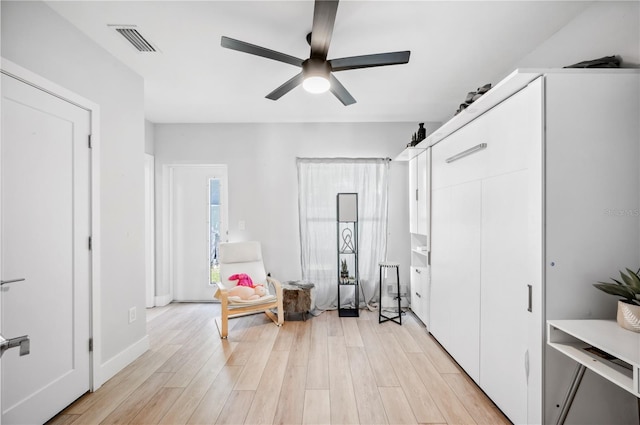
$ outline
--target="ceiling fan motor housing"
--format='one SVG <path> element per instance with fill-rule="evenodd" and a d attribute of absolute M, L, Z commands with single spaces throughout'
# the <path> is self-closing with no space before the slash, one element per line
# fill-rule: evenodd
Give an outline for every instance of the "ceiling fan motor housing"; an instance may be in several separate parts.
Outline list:
<path fill-rule="evenodd" d="M 302 62 L 304 63 L 302 65 L 303 74 L 305 78 L 316 77 L 320 77 L 324 78 L 328 80 L 331 71 L 331 67 L 328 61 L 317 58 L 310 58 Z"/>

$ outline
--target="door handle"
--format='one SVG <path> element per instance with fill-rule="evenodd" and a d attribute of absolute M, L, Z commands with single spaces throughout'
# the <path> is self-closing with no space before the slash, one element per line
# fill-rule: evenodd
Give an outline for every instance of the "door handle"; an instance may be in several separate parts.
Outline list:
<path fill-rule="evenodd" d="M 4 280 L 0 281 L 0 286 L 3 285 L 10 283 L 18 282 L 26 280 L 25 278 L 20 278 L 16 279 Z"/>
<path fill-rule="evenodd" d="M 30 354 L 30 338 L 26 335 L 14 338 L 6 339 L 0 334 L 0 358 L 7 349 L 18 347 L 20 348 L 19 355 L 22 356 Z"/>
<path fill-rule="evenodd" d="M 450 157 L 445 160 L 446 163 L 450 163 L 458 160 L 479 151 L 487 148 L 487 143 L 480 143 L 480 144 L 459 153 Z"/>

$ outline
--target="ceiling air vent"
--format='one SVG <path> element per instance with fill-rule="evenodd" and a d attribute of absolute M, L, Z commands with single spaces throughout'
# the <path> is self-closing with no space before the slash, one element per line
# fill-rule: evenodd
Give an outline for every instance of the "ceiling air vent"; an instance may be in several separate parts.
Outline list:
<path fill-rule="evenodd" d="M 114 29 L 119 33 L 135 47 L 138 51 L 143 52 L 155 52 L 156 50 L 151 43 L 146 40 L 138 31 L 136 28 L 129 26 L 125 27 L 119 26 Z"/>

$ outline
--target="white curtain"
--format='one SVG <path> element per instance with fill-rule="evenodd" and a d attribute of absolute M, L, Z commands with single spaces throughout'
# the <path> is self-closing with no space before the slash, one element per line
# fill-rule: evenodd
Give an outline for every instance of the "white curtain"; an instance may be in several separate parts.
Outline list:
<path fill-rule="evenodd" d="M 316 308 L 324 310 L 337 308 L 338 263 L 337 246 L 336 199 L 338 193 L 358 193 L 358 254 L 360 285 L 360 306 L 369 305 L 378 298 L 377 282 L 378 278 L 378 263 L 385 260 L 388 210 L 388 159 L 315 159 L 297 158 L 302 279 L 315 284 L 315 300 Z M 342 304 L 353 300 L 353 296 L 341 296 Z"/>

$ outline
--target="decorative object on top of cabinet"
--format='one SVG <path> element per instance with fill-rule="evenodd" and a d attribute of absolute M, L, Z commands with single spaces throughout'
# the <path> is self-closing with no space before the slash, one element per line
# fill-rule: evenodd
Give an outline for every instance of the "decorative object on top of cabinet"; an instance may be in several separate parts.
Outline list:
<path fill-rule="evenodd" d="M 465 100 L 459 107 L 455 114 L 456 115 L 473 103 L 490 90 L 492 85 L 488 83 L 479 88 L 473 92 L 469 92 Z"/>
<path fill-rule="evenodd" d="M 426 130 L 424 127 L 424 123 L 418 123 L 419 127 L 417 132 L 414 132 L 411 138 L 411 142 L 406 145 L 407 149 L 415 146 L 420 142 L 426 138 Z"/>
<path fill-rule="evenodd" d="M 571 65 L 563 67 L 565 68 L 619 68 L 621 63 L 621 57 L 614 55 L 612 56 L 607 56 L 596 59 L 584 61 Z"/>
<path fill-rule="evenodd" d="M 426 137 L 426 130 L 424 127 L 424 123 L 419 123 L 419 128 L 417 134 L 417 141 L 419 142 L 425 139 Z"/>

